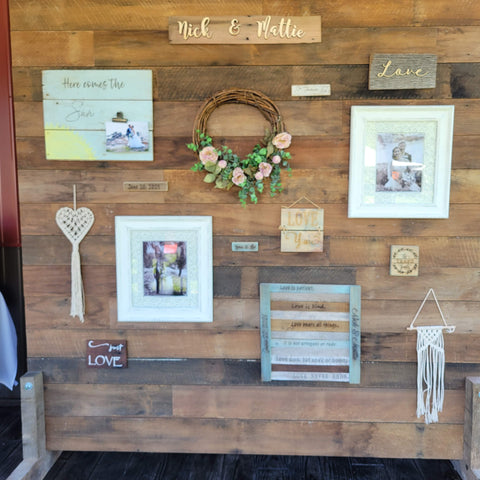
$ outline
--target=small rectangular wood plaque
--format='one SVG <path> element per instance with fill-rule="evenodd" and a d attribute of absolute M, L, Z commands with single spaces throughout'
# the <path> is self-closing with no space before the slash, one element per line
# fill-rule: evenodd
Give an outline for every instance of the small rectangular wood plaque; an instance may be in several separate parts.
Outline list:
<path fill-rule="evenodd" d="M 235 252 L 258 252 L 258 242 L 232 242 L 231 247 L 232 245 L 232 251 Z"/>
<path fill-rule="evenodd" d="M 395 276 L 418 276 L 419 272 L 419 246 L 395 245 L 391 245 L 390 268 L 390 275 Z"/>
<path fill-rule="evenodd" d="M 305 85 L 291 85 L 291 96 L 331 96 L 331 88 L 330 84 L 307 84 Z"/>
<path fill-rule="evenodd" d="M 88 340 L 87 343 L 86 354 L 87 368 L 127 368 L 127 344 L 126 340 Z"/>
<path fill-rule="evenodd" d="M 418 89 L 435 88 L 436 82 L 437 56 L 428 54 L 376 54 L 371 56 L 370 60 L 369 77 L 369 90 L 406 89 Z"/>
<path fill-rule="evenodd" d="M 134 192 L 157 191 L 168 192 L 168 181 L 150 182 L 139 182 L 134 181 L 130 182 L 123 182 L 123 191 Z"/>

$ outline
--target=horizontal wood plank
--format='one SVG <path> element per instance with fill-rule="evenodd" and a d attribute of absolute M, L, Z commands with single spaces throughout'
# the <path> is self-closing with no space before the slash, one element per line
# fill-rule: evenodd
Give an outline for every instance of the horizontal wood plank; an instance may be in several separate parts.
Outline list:
<path fill-rule="evenodd" d="M 265 387 L 216 387 L 194 386 L 174 386 L 173 391 L 173 417 L 264 419 L 305 420 L 377 422 L 422 423 L 423 419 L 416 418 L 416 391 L 400 389 L 350 389 L 338 388 L 322 389 L 287 387 L 280 389 Z M 463 423 L 464 395 L 462 391 L 447 391 L 445 393 L 445 408 L 439 419 L 440 423 Z"/>
<path fill-rule="evenodd" d="M 46 355 L 61 357 L 86 357 L 86 341 L 94 336 L 97 338 L 124 339 L 128 341 L 128 358 L 169 358 L 210 358 L 251 359 L 255 360 L 260 358 L 259 330 L 193 330 L 173 328 L 168 330 L 140 329 L 123 329 L 120 324 L 117 330 L 79 330 L 69 331 L 68 344 L 64 342 L 65 332 L 61 329 L 27 329 L 29 355 L 38 357 Z M 417 359 L 415 333 L 406 331 L 402 333 L 363 333 L 361 343 L 361 361 L 406 362 L 413 362 Z M 477 359 L 480 352 L 479 334 L 445 334 L 445 355 L 450 363 L 472 363 Z"/>
<path fill-rule="evenodd" d="M 188 11 L 189 15 L 230 15 L 233 9 L 237 15 L 289 15 L 322 14 L 322 24 L 328 27 L 349 26 L 385 26 L 430 25 L 480 25 L 480 12 L 476 3 L 461 2 L 452 10 L 451 3 L 446 0 L 440 0 L 433 4 L 426 0 L 400 0 L 393 3 L 386 1 L 379 2 L 375 5 L 351 2 L 347 0 L 336 1 L 335 4 L 325 3 L 320 10 L 314 0 L 304 1 L 299 4 L 286 0 L 265 4 L 261 2 L 244 0 L 240 2 L 205 2 L 200 5 L 196 1 L 168 4 L 151 5 L 147 4 L 130 5 L 120 4 L 114 0 L 100 3 L 91 2 L 81 7 L 74 3 L 63 3 L 55 7 L 46 0 L 29 0 L 10 5 L 10 15 L 13 30 L 42 30 L 49 28 L 56 30 L 77 30 L 87 26 L 96 30 L 141 29 L 166 29 L 169 16 L 180 15 Z M 35 15 L 26 15 L 25 12 L 35 11 Z M 106 8 L 112 15 L 103 15 Z"/>
<path fill-rule="evenodd" d="M 199 453 L 224 453 L 233 452 L 262 454 L 291 455 L 362 456 L 375 456 L 397 458 L 408 458 L 418 456 L 430 458 L 462 458 L 463 425 L 435 425 L 419 430 L 417 424 L 328 422 L 231 420 L 155 418 L 63 417 L 46 417 L 47 448 L 53 450 L 95 450 L 132 451 L 136 450 L 157 452 L 168 451 Z"/>
<path fill-rule="evenodd" d="M 172 412 L 172 397 L 171 386 L 153 385 L 97 385 L 47 384 L 44 392 L 45 400 L 45 415 L 62 416 L 111 416 L 115 417 L 128 416 L 140 416 L 155 417 L 170 416 Z"/>
<path fill-rule="evenodd" d="M 275 236 L 279 234 L 281 204 L 260 204 L 256 207 L 252 206 L 242 208 L 240 204 L 189 204 L 177 203 L 167 204 L 160 201 L 161 191 L 149 197 L 151 203 L 128 203 L 114 204 L 109 202 L 102 204 L 86 203 L 88 192 L 88 181 L 83 188 L 81 181 L 75 183 L 77 187 L 77 205 L 89 208 L 94 212 L 96 220 L 88 235 L 113 235 L 114 216 L 121 215 L 163 215 L 209 215 L 213 217 L 213 235 L 255 236 L 264 235 Z M 478 206 L 474 204 L 450 205 L 450 219 L 439 219 L 433 222 L 423 219 L 347 219 L 347 204 L 323 204 L 319 201 L 318 206 L 325 209 L 325 219 L 324 228 L 327 236 L 381 237 L 385 236 L 390 237 L 455 237 L 459 236 L 472 237 L 478 236 L 476 222 L 472 222 L 478 211 Z M 62 207 L 72 205 L 72 182 L 61 187 L 61 192 L 52 204 L 34 203 L 21 205 L 22 231 L 23 235 L 59 235 L 60 231 L 54 220 L 57 210 Z M 278 196 L 278 202 L 283 202 L 286 198 L 282 194 Z M 222 197 L 229 195 L 225 192 L 218 192 Z M 292 256 L 298 254 L 282 253 L 282 257 L 288 255 Z"/>
<path fill-rule="evenodd" d="M 129 359 L 128 368 L 120 372 L 112 370 L 88 369 L 84 358 L 50 357 L 31 357 L 29 359 L 29 370 L 41 370 L 44 374 L 46 383 L 128 384 L 138 385 L 138 379 L 142 377 L 144 384 L 170 385 L 253 386 L 261 385 L 260 360 L 210 359 L 138 359 Z M 416 389 L 417 367 L 416 362 L 382 362 L 372 361 L 362 363 L 362 388 L 397 388 Z M 465 391 L 465 377 L 478 374 L 478 366 L 474 363 L 449 363 L 448 357 L 445 372 L 445 389 Z M 294 387 L 323 388 L 334 388 L 338 386 L 329 382 L 296 382 Z M 280 389 L 292 386 L 291 382 L 271 382 L 271 388 Z M 341 386 L 346 389 L 350 388 L 359 389 L 357 385 L 346 384 Z"/>

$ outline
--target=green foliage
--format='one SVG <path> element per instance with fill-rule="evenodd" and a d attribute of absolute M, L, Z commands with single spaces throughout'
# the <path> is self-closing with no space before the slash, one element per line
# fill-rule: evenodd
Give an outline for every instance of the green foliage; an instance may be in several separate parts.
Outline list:
<path fill-rule="evenodd" d="M 199 144 L 189 143 L 186 147 L 197 154 L 199 159 L 191 168 L 192 171 L 205 171 L 204 183 L 214 183 L 216 188 L 228 190 L 233 187 L 240 189 L 238 195 L 240 203 L 245 207 L 248 200 L 254 204 L 258 203 L 258 194 L 262 194 L 268 184 L 271 197 L 283 190 L 280 178 L 282 168 L 291 173 L 290 163 L 291 155 L 284 150 L 290 145 L 290 135 L 285 132 L 275 135 L 267 132 L 263 146 L 257 144 L 253 149 L 244 159 L 240 159 L 229 147 L 224 145 L 219 148 L 213 147 L 211 137 L 203 132 L 198 132 Z M 288 140 L 282 144 L 276 139 L 281 136 L 287 136 Z"/>

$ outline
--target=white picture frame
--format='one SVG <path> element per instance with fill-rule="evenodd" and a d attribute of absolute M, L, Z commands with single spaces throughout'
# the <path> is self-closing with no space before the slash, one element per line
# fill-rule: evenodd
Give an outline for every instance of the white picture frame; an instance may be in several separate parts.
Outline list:
<path fill-rule="evenodd" d="M 212 216 L 116 216 L 115 222 L 117 297 L 117 322 L 213 322 L 212 223 Z"/>
<path fill-rule="evenodd" d="M 351 133 L 349 177 L 348 218 L 449 218 L 449 203 L 454 109 L 452 105 L 410 105 L 406 106 L 351 106 Z"/>

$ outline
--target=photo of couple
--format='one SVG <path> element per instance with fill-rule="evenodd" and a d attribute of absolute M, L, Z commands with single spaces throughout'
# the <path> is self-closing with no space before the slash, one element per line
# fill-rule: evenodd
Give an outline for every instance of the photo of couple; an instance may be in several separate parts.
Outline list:
<path fill-rule="evenodd" d="M 376 165 L 376 192 L 421 192 L 422 188 L 422 172 L 424 168 L 424 134 L 419 133 L 405 134 L 379 133 L 377 137 L 376 156 L 377 160 Z"/>
<path fill-rule="evenodd" d="M 106 151 L 118 153 L 127 152 L 143 152 L 149 150 L 149 139 L 148 122 L 130 122 L 126 123 L 110 122 L 106 122 Z"/>

